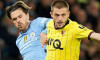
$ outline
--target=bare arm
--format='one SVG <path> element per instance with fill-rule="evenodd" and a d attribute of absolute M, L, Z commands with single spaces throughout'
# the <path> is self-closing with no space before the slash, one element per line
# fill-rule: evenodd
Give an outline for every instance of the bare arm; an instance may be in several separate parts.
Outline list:
<path fill-rule="evenodd" d="M 95 32 L 91 34 L 90 39 L 92 40 L 99 41 L 100 43 L 100 33 L 95 33 Z"/>
<path fill-rule="evenodd" d="M 47 34 L 43 33 L 41 33 L 40 36 L 40 40 L 42 47 L 46 44 L 47 44 Z"/>

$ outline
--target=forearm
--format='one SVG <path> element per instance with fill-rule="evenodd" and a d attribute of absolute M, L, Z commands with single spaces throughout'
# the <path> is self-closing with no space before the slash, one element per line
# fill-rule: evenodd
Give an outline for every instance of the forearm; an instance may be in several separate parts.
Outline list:
<path fill-rule="evenodd" d="M 40 39 L 42 39 L 40 41 L 42 45 L 42 48 L 46 43 L 47 45 L 47 35 L 46 34 L 42 32 L 40 35 Z"/>
<path fill-rule="evenodd" d="M 100 41 L 100 33 L 95 33 L 95 32 L 91 34 L 90 38 L 91 40 Z"/>

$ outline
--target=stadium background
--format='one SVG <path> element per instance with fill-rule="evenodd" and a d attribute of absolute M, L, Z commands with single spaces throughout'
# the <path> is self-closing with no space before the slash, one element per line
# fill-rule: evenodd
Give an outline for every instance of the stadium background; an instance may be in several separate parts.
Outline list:
<path fill-rule="evenodd" d="M 17 1 L 19 0 L 0 0 L 0 60 L 22 60 L 22 59 L 21 55 L 20 55 L 15 43 L 19 31 L 15 28 L 11 21 L 5 16 L 5 9 L 6 7 L 11 5 Z M 71 14 L 70 15 L 70 19 L 74 20 L 72 21 L 76 21 L 81 24 L 82 24 L 87 27 L 87 28 L 92 29 L 96 32 L 100 33 L 100 1 L 98 0 L 65 0 L 69 3 L 70 7 Z M 32 20 L 37 17 L 45 17 L 49 18 L 51 17 L 49 13 L 50 11 L 50 4 L 55 0 L 21 0 L 24 1 L 28 6 L 32 7 L 32 8 L 29 13 L 30 13 L 30 20 Z M 86 40 L 82 40 L 80 53 L 80 60 L 100 60 L 100 42 L 95 42 Z"/>

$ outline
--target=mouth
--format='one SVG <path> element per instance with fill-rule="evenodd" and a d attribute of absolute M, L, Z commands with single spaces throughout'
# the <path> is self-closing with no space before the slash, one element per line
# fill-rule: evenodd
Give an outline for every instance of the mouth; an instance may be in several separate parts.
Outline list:
<path fill-rule="evenodd" d="M 63 22 L 57 22 L 58 25 L 61 26 Z"/>
<path fill-rule="evenodd" d="M 17 25 L 20 27 L 21 25 L 22 24 Z"/>
<path fill-rule="evenodd" d="M 22 25 L 20 24 L 17 25 L 19 26 L 17 27 L 22 28 Z"/>

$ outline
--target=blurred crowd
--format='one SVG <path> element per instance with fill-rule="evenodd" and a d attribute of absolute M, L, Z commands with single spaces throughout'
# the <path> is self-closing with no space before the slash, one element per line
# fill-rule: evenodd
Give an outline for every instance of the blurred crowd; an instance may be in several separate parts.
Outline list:
<path fill-rule="evenodd" d="M 11 5 L 17 1 L 19 0 L 0 0 L 0 60 L 22 60 L 22 58 L 19 52 L 17 47 L 16 46 L 16 38 L 17 38 L 19 34 L 17 33 L 19 32 L 14 26 L 12 23 L 5 14 L 6 13 L 5 10 L 6 7 Z M 83 25 L 90 29 L 94 30 L 94 32 L 96 32 L 100 33 L 100 1 L 98 0 L 66 0 L 69 4 L 71 13 L 70 15 L 70 19 L 74 21 L 77 21 L 78 23 Z M 31 21 L 37 17 L 44 17 L 51 18 L 49 11 L 50 13 L 50 6 L 53 1 L 56 1 L 54 0 L 21 0 L 24 1 L 28 6 L 32 7 L 32 8 L 29 13 L 30 13 L 30 19 Z M 100 42 L 95 42 L 91 40 L 82 40 L 82 43 L 81 43 L 79 60 L 100 60 Z"/>

